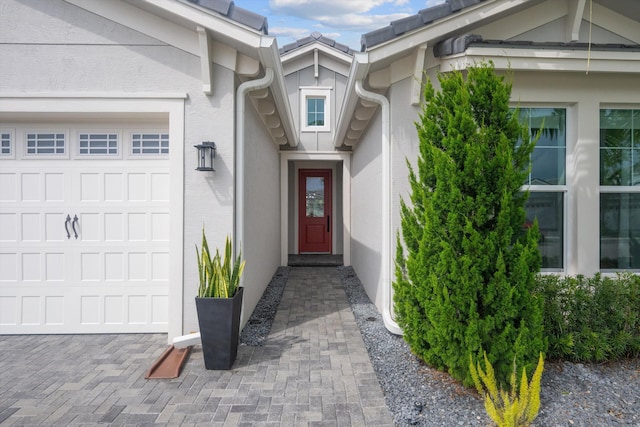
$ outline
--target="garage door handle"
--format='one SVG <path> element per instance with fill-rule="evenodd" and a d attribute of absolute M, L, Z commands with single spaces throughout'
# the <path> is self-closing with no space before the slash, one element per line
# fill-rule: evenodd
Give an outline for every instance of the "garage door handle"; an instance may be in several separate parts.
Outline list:
<path fill-rule="evenodd" d="M 69 240 L 71 236 L 69 230 L 68 226 L 71 219 L 70 215 L 67 215 L 67 217 L 64 224 L 67 235 L 67 237 Z"/>
<path fill-rule="evenodd" d="M 78 219 L 77 215 L 74 215 L 73 221 L 72 224 L 72 228 L 74 232 L 75 238 L 76 240 L 78 237 L 78 233 L 76 229 L 76 224 L 78 223 Z"/>
<path fill-rule="evenodd" d="M 329 233 L 331 229 L 331 220 L 330 216 L 327 216 L 327 233 Z"/>

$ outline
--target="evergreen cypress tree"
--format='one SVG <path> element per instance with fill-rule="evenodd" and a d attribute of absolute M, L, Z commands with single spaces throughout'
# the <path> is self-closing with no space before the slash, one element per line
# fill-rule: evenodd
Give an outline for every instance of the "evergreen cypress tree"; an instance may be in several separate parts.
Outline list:
<path fill-rule="evenodd" d="M 542 301 L 532 294 L 541 259 L 537 244 L 539 236 L 538 226 L 525 227 L 524 204 L 529 194 L 520 190 L 530 169 L 530 155 L 535 145 L 526 127 L 519 123 L 518 114 L 509 107 L 511 84 L 495 74 L 492 62 L 469 67 L 466 79 L 460 71 L 438 75 L 441 90 L 437 92 L 429 81 L 424 89 L 425 100 L 417 127 L 420 143 L 416 170 L 410 165 L 411 204 L 401 203 L 402 242 L 398 235 L 394 304 L 398 321 L 413 352 L 431 366 L 444 370 L 467 385 L 473 384 L 469 369 L 469 357 L 480 361 L 484 349 L 495 367 L 497 380 L 508 386 L 513 362 L 533 373 L 540 351 L 546 351 L 546 341 L 543 337 Z"/>

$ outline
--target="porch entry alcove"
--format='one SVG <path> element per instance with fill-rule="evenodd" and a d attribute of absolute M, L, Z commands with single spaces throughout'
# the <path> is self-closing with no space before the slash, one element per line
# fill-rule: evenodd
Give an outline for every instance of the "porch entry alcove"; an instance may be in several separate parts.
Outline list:
<path fill-rule="evenodd" d="M 299 254 L 315 253 L 320 254 L 332 254 L 332 226 L 331 222 L 332 216 L 332 169 L 300 169 L 298 173 L 298 186 L 299 190 L 298 203 L 298 242 Z"/>
<path fill-rule="evenodd" d="M 350 264 L 350 153 L 328 152 L 281 152 L 281 216 L 282 244 L 281 259 L 282 265 L 288 265 L 291 255 L 325 255 L 340 256 L 345 266 Z"/>

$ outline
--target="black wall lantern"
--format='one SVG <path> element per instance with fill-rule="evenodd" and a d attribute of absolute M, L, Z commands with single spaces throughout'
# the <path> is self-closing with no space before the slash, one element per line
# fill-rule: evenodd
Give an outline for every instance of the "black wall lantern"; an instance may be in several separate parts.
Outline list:
<path fill-rule="evenodd" d="M 215 142 L 211 141 L 205 141 L 200 144 L 193 147 L 197 148 L 198 162 L 196 170 L 203 171 L 215 171 L 214 164 L 214 160 L 216 156 L 216 146 Z"/>

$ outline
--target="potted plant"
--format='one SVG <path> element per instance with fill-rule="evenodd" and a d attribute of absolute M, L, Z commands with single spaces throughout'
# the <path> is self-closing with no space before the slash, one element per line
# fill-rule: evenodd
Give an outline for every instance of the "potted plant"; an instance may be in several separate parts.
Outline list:
<path fill-rule="evenodd" d="M 198 262 L 199 283 L 198 296 L 195 298 L 203 352 L 206 369 L 210 370 L 231 369 L 236 357 L 239 339 L 240 316 L 242 307 L 243 288 L 238 286 L 246 262 L 241 259 L 241 251 L 232 265 L 232 244 L 228 235 L 225 244 L 224 258 L 221 258 L 217 248 L 214 256 L 211 255 L 203 227 L 201 251 L 196 247 Z"/>

